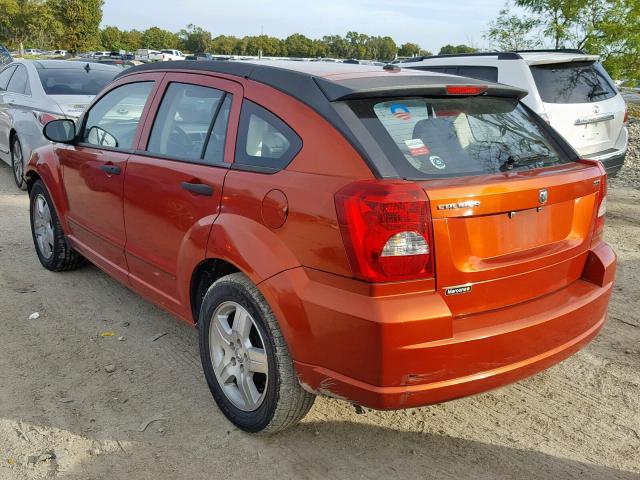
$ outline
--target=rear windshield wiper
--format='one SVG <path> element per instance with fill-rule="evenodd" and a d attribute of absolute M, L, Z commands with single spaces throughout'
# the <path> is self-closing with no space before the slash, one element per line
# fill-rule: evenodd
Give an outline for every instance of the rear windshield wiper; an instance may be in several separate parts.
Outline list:
<path fill-rule="evenodd" d="M 593 89 L 588 95 L 589 98 L 591 99 L 598 96 L 607 95 L 609 92 L 606 91 L 600 88 L 601 89 Z"/>
<path fill-rule="evenodd" d="M 500 171 L 504 172 L 509 171 L 517 167 L 534 164 L 536 168 L 537 167 L 542 167 L 545 161 L 551 159 L 552 157 L 548 155 L 542 154 L 533 154 L 535 155 L 524 156 L 514 155 L 510 155 L 507 160 L 500 167 Z"/>

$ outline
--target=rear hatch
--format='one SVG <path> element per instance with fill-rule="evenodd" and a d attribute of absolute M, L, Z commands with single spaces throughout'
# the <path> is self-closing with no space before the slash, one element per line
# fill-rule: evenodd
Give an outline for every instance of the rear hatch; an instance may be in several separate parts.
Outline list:
<path fill-rule="evenodd" d="M 531 65 L 530 68 L 546 114 L 552 126 L 582 155 L 602 154 L 614 148 L 624 124 L 625 104 L 607 73 L 598 61 L 574 61 L 572 62 Z"/>
<path fill-rule="evenodd" d="M 601 175 L 599 167 L 578 162 L 571 150 L 541 121 L 520 104 L 517 98 L 502 98 L 486 96 L 446 97 L 425 97 L 364 98 L 349 102 L 351 108 L 401 178 L 413 181 L 423 188 L 430 200 L 436 285 L 455 316 L 499 308 L 529 300 L 557 290 L 573 282 L 581 276 L 590 244 L 599 198 Z"/>

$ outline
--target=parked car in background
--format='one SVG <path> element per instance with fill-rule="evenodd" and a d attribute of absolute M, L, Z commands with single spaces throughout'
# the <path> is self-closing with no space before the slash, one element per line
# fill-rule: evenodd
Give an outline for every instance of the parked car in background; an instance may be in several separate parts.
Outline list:
<path fill-rule="evenodd" d="M 44 53 L 45 52 L 39 49 L 25 49 L 24 52 L 25 55 L 34 56 L 43 55 Z"/>
<path fill-rule="evenodd" d="M 55 50 L 49 53 L 52 56 L 60 57 L 64 57 L 67 55 L 67 51 L 65 50 Z"/>
<path fill-rule="evenodd" d="M 185 57 L 181 51 L 177 50 L 162 50 L 161 53 L 162 57 L 161 58 L 162 61 L 172 61 L 185 60 Z"/>
<path fill-rule="evenodd" d="M 111 56 L 111 52 L 109 51 L 95 51 L 97 52 L 92 52 L 90 55 L 91 58 L 96 58 L 109 57 Z"/>
<path fill-rule="evenodd" d="M 35 151 L 27 170 L 34 247 L 42 266 L 53 271 L 70 270 L 88 259 L 114 277 L 199 330 L 202 366 L 213 396 L 225 416 L 243 430 L 275 432 L 295 423 L 309 410 L 317 393 L 378 409 L 408 408 L 449 400 L 491 389 L 539 372 L 576 352 L 593 338 L 605 323 L 615 272 L 615 253 L 602 239 L 606 206 L 606 174 L 600 162 L 579 159 L 565 139 L 519 101 L 527 92 L 511 86 L 414 70 L 331 63 L 256 62 L 167 62 L 143 65 L 123 72 L 97 97 L 78 123 L 58 119 L 45 125 L 45 134 L 56 143 Z"/>
<path fill-rule="evenodd" d="M 194 59 L 201 61 L 213 60 L 214 59 L 212 55 L 209 53 L 196 53 L 195 56 L 196 58 Z"/>
<path fill-rule="evenodd" d="M 162 59 L 162 54 L 160 51 L 147 49 L 140 49 L 135 52 L 134 57 L 136 61 L 146 62 L 159 61 Z"/>
<path fill-rule="evenodd" d="M 558 50 L 544 51 L 531 51 L 448 55 L 417 58 L 401 63 L 400 67 L 465 76 L 487 81 L 504 83 L 525 89 L 529 93 L 522 101 L 550 123 L 576 150 L 580 156 L 602 161 L 609 175 L 614 177 L 623 166 L 628 144 L 627 114 L 625 101 L 600 62 L 598 56 L 585 54 L 577 50 Z"/>
<path fill-rule="evenodd" d="M 11 54 L 5 46 L 1 45 L 0 46 L 0 66 L 5 65 L 13 61 L 12 55 Z"/>
<path fill-rule="evenodd" d="M 102 88 L 121 70 L 115 67 L 85 62 L 81 63 L 63 60 L 27 60 L 17 59 L 0 71 L 0 158 L 12 166 L 15 182 L 18 187 L 24 189 L 26 185 L 23 175 L 24 167 L 34 149 L 48 143 L 42 132 L 43 127 L 48 121 L 59 118 L 76 119 L 81 115 L 85 107 Z"/>

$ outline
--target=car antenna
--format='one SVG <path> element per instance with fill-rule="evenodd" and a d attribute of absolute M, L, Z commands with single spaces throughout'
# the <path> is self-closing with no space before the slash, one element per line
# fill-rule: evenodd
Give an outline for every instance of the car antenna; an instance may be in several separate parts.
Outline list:
<path fill-rule="evenodd" d="M 87 73 L 89 72 L 91 68 L 89 64 L 90 63 L 87 63 L 84 68 Z"/>

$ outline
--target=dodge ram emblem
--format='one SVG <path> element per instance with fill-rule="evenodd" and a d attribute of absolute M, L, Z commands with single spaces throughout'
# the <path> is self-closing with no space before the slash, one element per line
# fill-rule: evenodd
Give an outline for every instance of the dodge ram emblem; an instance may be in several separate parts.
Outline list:
<path fill-rule="evenodd" d="M 540 190 L 539 191 L 539 202 L 540 204 L 544 204 L 547 202 L 548 198 L 548 193 L 547 189 L 542 189 Z"/>

